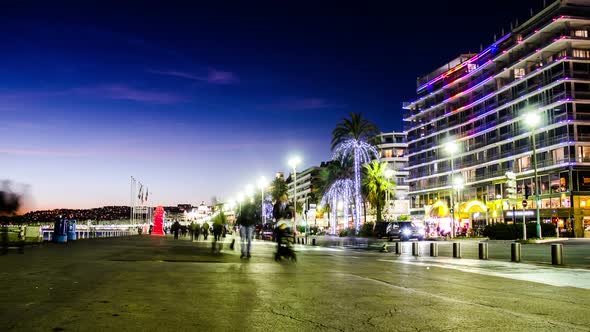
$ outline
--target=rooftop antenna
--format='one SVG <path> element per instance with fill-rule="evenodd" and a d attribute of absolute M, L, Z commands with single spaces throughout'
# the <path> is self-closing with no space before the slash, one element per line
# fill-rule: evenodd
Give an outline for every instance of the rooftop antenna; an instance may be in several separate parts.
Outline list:
<path fill-rule="evenodd" d="M 483 44 L 480 44 L 480 52 L 484 51 L 483 50 Z"/>
<path fill-rule="evenodd" d="M 497 40 L 497 37 L 495 33 L 494 35 L 494 42 L 498 41 Z"/>
<path fill-rule="evenodd" d="M 515 28 L 513 26 L 513 22 L 510 22 L 510 30 L 513 30 Z"/>
<path fill-rule="evenodd" d="M 543 0 L 543 6 L 545 9 L 546 5 L 546 0 Z"/>
<path fill-rule="evenodd" d="M 515 22 L 515 27 L 518 27 L 518 17 Z"/>
<path fill-rule="evenodd" d="M 505 34 L 504 28 L 502 28 L 501 31 L 501 35 L 504 36 Z"/>
<path fill-rule="evenodd" d="M 534 9 L 530 8 L 530 16 L 533 17 L 533 10 Z"/>

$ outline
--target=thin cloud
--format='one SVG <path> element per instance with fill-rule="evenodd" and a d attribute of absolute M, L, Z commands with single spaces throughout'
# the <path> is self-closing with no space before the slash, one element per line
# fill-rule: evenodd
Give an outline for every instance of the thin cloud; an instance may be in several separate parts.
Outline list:
<path fill-rule="evenodd" d="M 187 101 L 187 98 L 183 96 L 171 93 L 149 90 L 138 89 L 124 84 L 112 84 L 108 85 L 104 85 L 86 88 L 76 88 L 71 90 L 76 93 L 117 100 L 127 100 L 145 103 L 166 104 L 173 104 Z"/>
<path fill-rule="evenodd" d="M 219 85 L 224 85 L 235 84 L 239 82 L 239 80 L 236 74 L 232 72 L 228 71 L 218 70 L 213 68 L 209 68 L 206 75 L 198 75 L 191 73 L 182 71 L 172 70 L 153 70 L 151 69 L 147 72 L 154 74 L 174 77 L 203 82 L 210 84 Z"/>
<path fill-rule="evenodd" d="M 345 105 L 341 105 L 332 103 L 324 99 L 320 98 L 290 98 L 273 103 L 269 104 L 261 105 L 258 107 L 261 109 L 279 111 L 288 111 L 292 112 L 297 111 L 306 111 L 337 108 L 345 107 Z"/>

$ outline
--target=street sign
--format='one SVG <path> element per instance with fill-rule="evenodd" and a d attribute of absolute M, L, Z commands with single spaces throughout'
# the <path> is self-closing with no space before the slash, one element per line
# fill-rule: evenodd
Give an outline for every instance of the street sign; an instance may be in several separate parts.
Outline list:
<path fill-rule="evenodd" d="M 526 208 L 528 204 L 528 201 L 527 200 L 523 200 L 522 203 L 523 208 Z"/>

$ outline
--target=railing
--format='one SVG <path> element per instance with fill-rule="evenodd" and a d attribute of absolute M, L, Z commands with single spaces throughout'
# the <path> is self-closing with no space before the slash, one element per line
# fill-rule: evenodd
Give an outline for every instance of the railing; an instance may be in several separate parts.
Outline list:
<path fill-rule="evenodd" d="M 127 225 L 105 226 L 94 226 L 78 225 L 75 232 L 77 239 L 102 238 L 113 237 L 118 237 L 136 235 L 140 234 L 138 230 L 139 225 Z M 36 227 L 40 228 L 40 235 L 41 241 L 52 241 L 54 231 L 52 227 L 46 226 L 24 226 L 27 227 Z"/>

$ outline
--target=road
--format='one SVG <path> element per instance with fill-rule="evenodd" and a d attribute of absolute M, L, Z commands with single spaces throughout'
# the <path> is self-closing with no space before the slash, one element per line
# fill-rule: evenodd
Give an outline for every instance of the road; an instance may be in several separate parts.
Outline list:
<path fill-rule="evenodd" d="M 261 331 L 517 331 L 590 331 L 590 286 L 576 283 L 578 279 L 590 280 L 589 271 L 547 266 L 464 260 L 399 257 L 391 253 L 319 247 L 298 247 L 298 263 L 275 263 L 272 258 L 274 247 L 272 243 L 256 241 L 251 260 L 240 259 L 238 250 L 232 251 L 226 246 L 220 255 L 211 253 L 209 243 L 141 236 L 127 238 L 91 239 L 64 246 L 49 244 L 27 250 L 23 255 L 12 253 L 0 257 L 0 278 L 3 286 L 0 290 L 0 331 Z M 571 286 L 558 287 L 560 280 L 571 280 Z"/>

